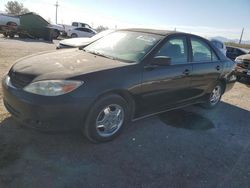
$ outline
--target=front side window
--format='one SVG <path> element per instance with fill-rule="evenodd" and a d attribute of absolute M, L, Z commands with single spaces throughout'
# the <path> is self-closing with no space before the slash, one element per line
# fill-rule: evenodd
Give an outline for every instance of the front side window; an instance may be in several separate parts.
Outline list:
<path fill-rule="evenodd" d="M 100 39 L 96 41 L 84 48 L 85 51 L 91 53 L 111 58 L 116 59 L 127 62 L 138 62 L 157 44 L 159 40 L 161 40 L 163 36 L 159 35 L 146 33 L 127 31 L 118 31 L 109 34 Z"/>
<path fill-rule="evenodd" d="M 72 25 L 72 26 L 77 27 L 78 27 L 78 23 L 77 22 L 73 22 Z"/>
<path fill-rule="evenodd" d="M 171 58 L 171 64 L 178 64 L 187 63 L 188 59 L 187 50 L 187 46 L 186 37 L 182 36 L 184 37 L 176 37 L 169 40 L 165 43 L 157 53 L 156 56 L 166 56 Z"/>
<path fill-rule="evenodd" d="M 217 61 L 218 59 L 217 57 L 209 45 L 205 42 L 200 39 L 196 38 L 191 38 L 192 54 L 193 58 L 193 62 L 206 62 Z"/>

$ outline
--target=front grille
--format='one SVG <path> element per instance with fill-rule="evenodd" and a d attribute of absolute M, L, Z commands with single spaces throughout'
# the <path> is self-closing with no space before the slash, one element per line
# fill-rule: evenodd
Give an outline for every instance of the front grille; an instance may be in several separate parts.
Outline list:
<path fill-rule="evenodd" d="M 15 72 L 11 70 L 8 75 L 9 75 L 11 84 L 15 87 L 18 88 L 23 88 L 29 84 L 35 77 L 31 75 L 24 74 L 16 72 Z"/>

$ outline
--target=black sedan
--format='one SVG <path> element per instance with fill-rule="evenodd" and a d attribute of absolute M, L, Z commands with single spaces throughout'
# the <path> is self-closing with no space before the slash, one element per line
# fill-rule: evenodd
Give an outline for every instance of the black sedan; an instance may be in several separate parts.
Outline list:
<path fill-rule="evenodd" d="M 234 70 L 234 62 L 228 59 L 207 40 L 195 35 L 170 31 L 141 29 L 124 29 L 109 34 L 84 48 L 83 50 L 73 49 L 41 54 L 19 60 L 10 70 L 3 80 L 3 100 L 8 111 L 19 121 L 27 125 L 44 130 L 79 127 L 90 141 L 97 142 L 109 141 L 118 135 L 121 131 L 130 121 L 154 114 L 198 103 L 202 103 L 206 108 L 213 108 L 218 104 L 223 93 L 232 87 L 235 81 Z"/>

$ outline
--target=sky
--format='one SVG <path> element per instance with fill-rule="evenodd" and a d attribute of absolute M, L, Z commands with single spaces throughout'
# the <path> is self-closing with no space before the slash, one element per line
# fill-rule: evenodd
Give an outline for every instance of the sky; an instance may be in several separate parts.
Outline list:
<path fill-rule="evenodd" d="M 206 37 L 222 36 L 231 39 L 239 39 L 243 26 L 245 29 L 243 40 L 250 40 L 250 0 L 168 0 L 58 0 L 59 5 L 58 10 L 58 23 L 69 24 L 73 21 L 85 22 L 94 27 L 101 25 L 106 26 L 110 28 L 141 27 L 160 29 L 176 30 L 200 35 Z M 56 0 L 17 0 L 21 2 L 31 11 L 39 14 L 46 19 L 50 19 L 52 23 L 55 23 L 55 6 Z M 0 0 L 0 12 L 5 10 L 4 6 L 9 0 Z"/>

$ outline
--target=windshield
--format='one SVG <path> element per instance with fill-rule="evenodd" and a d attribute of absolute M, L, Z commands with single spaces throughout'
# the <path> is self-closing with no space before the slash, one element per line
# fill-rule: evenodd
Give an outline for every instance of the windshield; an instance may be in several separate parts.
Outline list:
<path fill-rule="evenodd" d="M 92 53 L 114 59 L 116 59 L 127 62 L 139 62 L 156 43 L 163 37 L 159 35 L 143 33 L 127 31 L 118 31 L 107 35 L 86 47 L 84 50 L 87 52 Z"/>
<path fill-rule="evenodd" d="M 98 33 L 92 37 L 90 39 L 94 41 L 98 39 L 103 37 L 104 36 L 109 34 L 110 33 L 114 32 L 114 30 L 107 30 L 103 31 L 99 33 Z"/>

